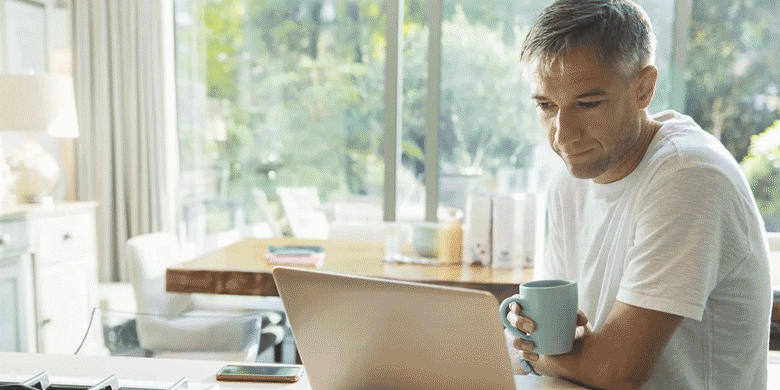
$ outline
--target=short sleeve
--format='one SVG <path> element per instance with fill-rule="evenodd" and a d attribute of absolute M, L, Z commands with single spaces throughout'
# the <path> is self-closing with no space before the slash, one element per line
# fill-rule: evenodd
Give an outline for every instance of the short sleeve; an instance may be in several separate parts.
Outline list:
<path fill-rule="evenodd" d="M 625 303 L 645 308 L 674 314 L 701 321 L 710 292 L 714 289 L 724 253 L 736 248 L 723 249 L 724 236 L 730 233 L 739 203 L 736 189 L 724 174 L 713 167 L 702 165 L 675 170 L 651 181 L 637 204 L 637 225 L 633 244 L 629 250 L 624 272 L 616 299 Z"/>

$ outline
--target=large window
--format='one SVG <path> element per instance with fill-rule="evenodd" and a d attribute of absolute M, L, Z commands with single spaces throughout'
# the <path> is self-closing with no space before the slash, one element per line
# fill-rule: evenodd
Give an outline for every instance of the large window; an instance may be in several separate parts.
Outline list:
<path fill-rule="evenodd" d="M 265 217 L 256 205 L 258 190 L 266 194 L 274 214 L 280 216 L 276 187 L 314 187 L 325 206 L 339 199 L 381 209 L 385 176 L 383 142 L 390 129 L 384 122 L 387 101 L 401 99 L 400 167 L 391 179 L 396 181 L 396 219 L 424 219 L 426 204 L 426 135 L 435 127 L 438 141 L 437 171 L 430 173 L 438 185 L 438 207 L 463 208 L 466 195 L 473 191 L 503 192 L 538 191 L 552 162 L 558 162 L 544 142 L 527 85 L 519 74 L 519 47 L 533 20 L 550 1 L 534 0 L 404 0 L 400 61 L 388 63 L 388 43 L 397 32 L 387 21 L 390 2 L 373 0 L 176 0 L 177 75 L 182 176 L 181 197 L 182 227 L 195 242 L 249 226 Z M 745 168 L 770 229 L 780 228 L 771 215 L 780 214 L 775 182 L 780 158 L 780 136 L 758 138 L 751 149 L 751 135 L 762 133 L 778 118 L 778 59 L 780 55 L 780 18 L 773 0 L 698 0 L 692 1 L 638 0 L 650 15 L 658 37 L 657 63 L 662 76 L 650 112 L 673 108 L 689 114 L 707 130 L 719 137 Z M 404 84 L 400 97 L 384 89 L 387 69 L 400 72 Z M 440 63 L 430 56 L 431 47 L 440 49 Z M 438 92 L 438 104 L 430 104 L 433 88 Z M 438 115 L 428 116 L 429 107 L 437 107 Z M 439 80 L 429 80 L 429 74 L 439 74 Z"/>
<path fill-rule="evenodd" d="M 380 196 L 383 174 L 381 154 L 385 41 L 385 22 L 381 3 L 374 1 L 332 1 L 176 0 L 176 34 L 182 185 L 181 207 L 183 225 L 189 240 L 202 241 L 222 232 L 240 229 L 264 218 L 257 206 L 257 191 L 264 191 L 272 206 L 277 204 L 275 187 L 315 187 L 324 198 L 337 194 L 365 194 Z"/>

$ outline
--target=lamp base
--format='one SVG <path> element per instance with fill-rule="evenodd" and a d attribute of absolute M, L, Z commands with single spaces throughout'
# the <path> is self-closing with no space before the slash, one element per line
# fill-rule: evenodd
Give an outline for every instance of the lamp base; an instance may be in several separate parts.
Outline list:
<path fill-rule="evenodd" d="M 45 200 L 45 198 L 51 198 L 50 194 L 60 179 L 60 169 L 54 157 L 47 153 L 40 144 L 29 138 L 7 159 L 11 171 L 15 176 L 11 191 L 17 196 L 17 200 L 21 202 L 39 204 L 53 203 L 53 200 Z"/>
<path fill-rule="evenodd" d="M 29 195 L 25 195 L 22 201 L 27 204 L 35 204 L 40 205 L 45 207 L 49 207 L 53 206 L 54 202 L 52 196 Z"/>

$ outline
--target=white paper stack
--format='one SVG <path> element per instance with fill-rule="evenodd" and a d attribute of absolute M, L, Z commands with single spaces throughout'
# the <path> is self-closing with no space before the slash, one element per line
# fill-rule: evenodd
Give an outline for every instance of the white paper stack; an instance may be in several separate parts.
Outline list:
<path fill-rule="evenodd" d="M 492 239 L 492 268 L 515 268 L 521 266 L 524 253 L 524 247 L 525 198 L 524 194 L 515 194 L 504 196 L 497 196 L 493 198 Z"/>
<path fill-rule="evenodd" d="M 466 226 L 464 230 L 465 234 L 463 256 L 464 265 L 478 265 L 489 266 L 491 262 L 491 255 L 492 201 L 490 196 L 484 195 L 470 195 L 467 200 L 465 222 Z"/>
<path fill-rule="evenodd" d="M 523 237 L 522 251 L 523 251 L 521 263 L 523 268 L 533 267 L 537 257 L 542 258 L 546 231 L 546 212 L 545 195 L 538 193 L 523 193 L 525 203 L 522 238 Z"/>

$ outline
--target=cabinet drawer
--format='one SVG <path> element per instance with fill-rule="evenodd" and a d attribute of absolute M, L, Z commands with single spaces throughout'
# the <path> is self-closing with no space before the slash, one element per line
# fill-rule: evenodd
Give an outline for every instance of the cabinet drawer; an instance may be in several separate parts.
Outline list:
<path fill-rule="evenodd" d="M 19 221 L 8 221 L 0 223 L 0 252 L 4 253 L 9 252 L 16 252 L 24 250 L 29 246 L 29 242 L 27 234 L 27 230 L 28 226 L 26 221 L 21 220 Z"/>
<path fill-rule="evenodd" d="M 82 258 L 87 259 L 94 259 L 95 244 L 94 229 L 94 215 L 89 213 L 49 218 L 40 221 L 38 232 L 38 241 L 36 259 L 44 265 Z"/>

